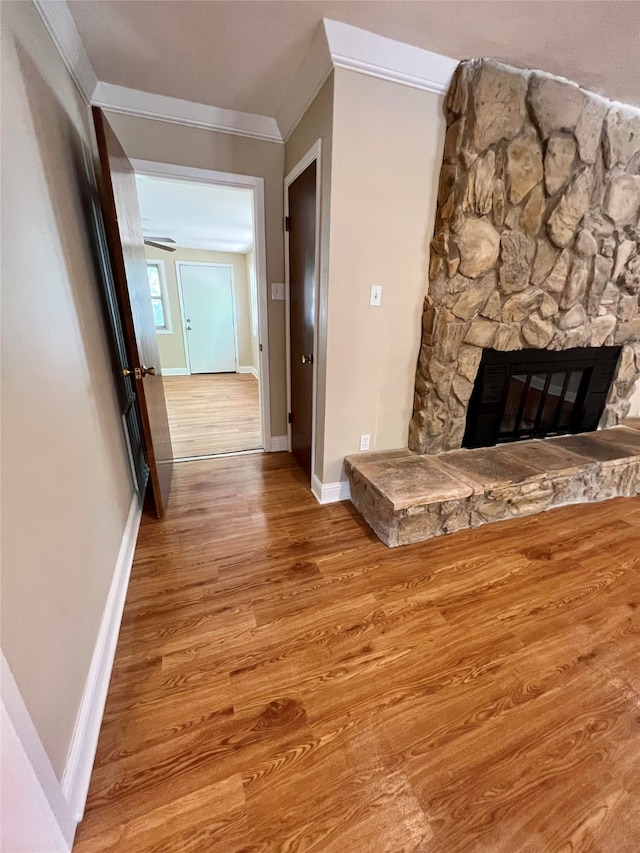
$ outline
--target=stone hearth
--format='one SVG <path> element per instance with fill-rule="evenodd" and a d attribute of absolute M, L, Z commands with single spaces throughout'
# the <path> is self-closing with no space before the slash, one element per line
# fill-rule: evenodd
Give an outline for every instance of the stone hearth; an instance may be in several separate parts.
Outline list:
<path fill-rule="evenodd" d="M 640 492 L 640 418 L 623 426 L 592 433 L 526 441 L 470 450 L 456 450 L 435 455 L 419 455 L 407 450 L 359 454 L 347 457 L 345 465 L 351 488 L 351 500 L 380 539 L 390 546 L 414 543 L 436 536 L 511 518 L 529 515 L 566 504 L 600 501 L 618 496 L 633 496 Z"/>
<path fill-rule="evenodd" d="M 640 111 L 604 100 L 567 81 L 539 73 L 512 68 L 490 60 L 461 62 L 446 102 L 447 128 L 425 307 L 409 447 L 418 453 L 433 453 L 460 448 L 465 430 L 467 409 L 483 348 L 506 351 L 528 348 L 559 350 L 590 346 L 623 345 L 618 367 L 601 421 L 603 428 L 617 425 L 629 412 L 629 399 L 640 372 L 640 260 L 638 227 L 640 210 Z"/>

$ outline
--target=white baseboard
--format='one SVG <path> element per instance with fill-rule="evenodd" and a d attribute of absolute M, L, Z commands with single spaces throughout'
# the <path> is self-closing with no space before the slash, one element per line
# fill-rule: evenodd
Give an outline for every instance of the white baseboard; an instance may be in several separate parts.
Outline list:
<path fill-rule="evenodd" d="M 179 376 L 190 375 L 188 368 L 162 368 L 161 372 L 162 376 Z"/>
<path fill-rule="evenodd" d="M 238 374 L 252 374 L 259 381 L 259 375 L 258 371 L 255 367 L 251 366 L 239 366 L 237 370 Z"/>
<path fill-rule="evenodd" d="M 68 853 L 72 847 L 77 822 L 73 811 L 64 796 L 62 789 L 26 707 L 4 654 L 0 652 L 2 695 L 2 736 L 0 740 L 3 817 L 0 833 L 0 850 L 46 850 L 52 853 Z"/>
<path fill-rule="evenodd" d="M 270 445 L 269 449 L 271 452 L 284 451 L 288 451 L 288 435 L 281 435 L 279 436 L 271 436 Z"/>
<path fill-rule="evenodd" d="M 317 476 L 313 473 L 311 490 L 314 495 L 320 504 L 326 504 L 350 499 L 350 487 L 347 481 L 341 481 L 330 483 L 322 483 Z"/>
<path fill-rule="evenodd" d="M 112 581 L 102 619 L 76 723 L 62 780 L 62 791 L 71 808 L 76 821 L 80 821 L 83 816 L 111 674 L 141 517 L 141 508 L 137 493 L 132 501 Z"/>

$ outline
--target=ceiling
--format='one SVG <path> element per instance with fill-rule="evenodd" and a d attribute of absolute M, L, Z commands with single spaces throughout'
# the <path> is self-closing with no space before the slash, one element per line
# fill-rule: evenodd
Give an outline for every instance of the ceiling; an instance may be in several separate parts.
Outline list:
<path fill-rule="evenodd" d="M 350 24 L 375 33 L 457 59 L 492 56 L 517 65 L 539 69 L 567 77 L 615 100 L 640 105 L 640 0 L 378 0 L 227 0 L 69 0 L 68 4 L 99 81 L 224 108 L 275 117 L 323 17 Z"/>
<path fill-rule="evenodd" d="M 233 188 L 137 174 L 136 179 L 144 236 L 149 237 L 171 237 L 180 247 L 216 251 L 245 253 L 253 247 L 252 190 Z"/>

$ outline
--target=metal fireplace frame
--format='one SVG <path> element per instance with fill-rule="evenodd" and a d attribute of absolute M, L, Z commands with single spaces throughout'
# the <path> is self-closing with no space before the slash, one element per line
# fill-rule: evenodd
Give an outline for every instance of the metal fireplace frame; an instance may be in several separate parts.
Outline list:
<path fill-rule="evenodd" d="M 484 350 L 469 403 L 463 445 L 467 448 L 492 446 L 500 443 L 565 434 L 593 431 L 597 428 L 616 372 L 621 350 L 621 346 L 579 348 L 557 351 L 530 349 L 511 351 Z M 552 377 L 556 377 L 556 384 L 552 386 Z"/>

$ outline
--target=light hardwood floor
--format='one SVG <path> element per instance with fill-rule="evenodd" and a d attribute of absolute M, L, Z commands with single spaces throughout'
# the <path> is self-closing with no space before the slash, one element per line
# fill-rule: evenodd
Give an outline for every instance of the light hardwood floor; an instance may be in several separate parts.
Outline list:
<path fill-rule="evenodd" d="M 143 520 L 84 822 L 79 826 L 75 853 L 298 851 L 361 853 L 414 851 L 494 853 L 584 851 L 635 853 L 640 849 L 640 498 L 565 508 L 392 550 L 379 543 L 348 502 L 320 507 L 306 488 L 306 478 L 286 453 L 186 463 L 177 467 L 166 521 Z"/>
<path fill-rule="evenodd" d="M 196 374 L 188 376 L 163 376 L 174 458 L 181 458 L 255 449 L 262 447 L 258 381 L 250 374 L 221 373 L 217 374 Z"/>

